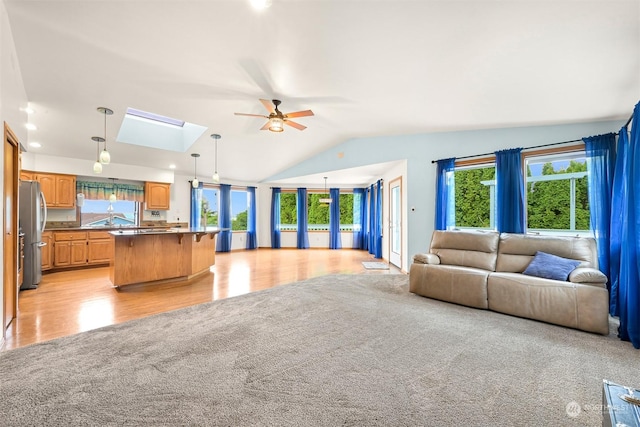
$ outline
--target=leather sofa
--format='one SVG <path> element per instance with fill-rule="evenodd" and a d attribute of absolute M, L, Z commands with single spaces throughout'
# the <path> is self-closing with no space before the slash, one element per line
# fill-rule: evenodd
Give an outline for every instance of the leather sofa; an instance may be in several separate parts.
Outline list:
<path fill-rule="evenodd" d="M 596 333 L 607 335 L 609 330 L 607 277 L 597 269 L 598 265 L 595 240 L 591 238 L 530 235 L 490 232 L 451 230 L 453 231 L 434 231 L 428 253 L 415 255 L 410 270 L 410 291 L 419 295 L 440 300 L 546 322 Z M 569 274 L 567 280 L 556 280 L 522 274 L 538 251 L 577 261 L 579 265 Z"/>

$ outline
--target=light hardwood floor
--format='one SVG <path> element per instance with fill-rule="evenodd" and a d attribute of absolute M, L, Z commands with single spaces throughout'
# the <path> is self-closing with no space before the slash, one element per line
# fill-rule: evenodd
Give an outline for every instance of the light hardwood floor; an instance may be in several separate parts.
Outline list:
<path fill-rule="evenodd" d="M 18 316 L 8 328 L 6 341 L 1 350 L 8 350 L 109 325 L 206 302 L 235 296 L 327 274 L 342 273 L 388 274 L 401 272 L 392 265 L 389 270 L 366 270 L 362 265 L 362 261 L 377 261 L 367 251 L 353 250 L 325 250 L 321 249 L 303 250 L 287 249 L 273 250 L 264 248 L 256 250 L 216 254 L 216 265 L 211 268 L 211 272 L 187 282 L 176 282 L 157 285 L 132 285 L 116 289 L 110 283 L 108 267 L 62 271 L 45 274 L 37 290 L 20 291 Z"/>

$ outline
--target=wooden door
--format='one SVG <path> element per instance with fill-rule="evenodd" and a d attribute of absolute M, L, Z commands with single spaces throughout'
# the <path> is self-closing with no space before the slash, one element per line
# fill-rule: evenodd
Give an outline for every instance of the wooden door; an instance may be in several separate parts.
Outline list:
<path fill-rule="evenodd" d="M 112 249 L 112 244 L 111 239 L 98 239 L 94 240 L 88 240 L 88 251 L 87 256 L 89 264 L 109 263 L 111 259 Z"/>
<path fill-rule="evenodd" d="M 54 266 L 58 267 L 71 265 L 71 241 L 54 241 Z"/>
<path fill-rule="evenodd" d="M 18 182 L 19 146 L 18 139 L 5 122 L 4 124 L 4 141 L 3 194 L 3 228 L 4 232 L 3 247 L 4 261 L 3 276 L 3 295 L 2 338 L 6 337 L 6 329 L 17 314 L 17 301 L 18 289 L 17 285 L 18 265 L 18 215 L 17 211 L 18 201 Z"/>
<path fill-rule="evenodd" d="M 71 241 L 71 265 L 85 265 L 87 262 L 87 240 L 83 240 L 79 241 Z"/>
<path fill-rule="evenodd" d="M 151 210 L 166 210 L 170 209 L 170 184 L 165 183 L 145 182 L 145 199 L 146 209 Z"/>
<path fill-rule="evenodd" d="M 76 192 L 76 180 L 75 176 L 63 175 L 58 175 L 56 178 L 56 183 L 55 190 L 56 188 L 55 206 L 62 208 L 75 208 Z"/>
<path fill-rule="evenodd" d="M 40 184 L 41 192 L 43 193 L 48 207 L 56 207 L 56 179 L 55 175 L 49 174 L 36 174 L 36 179 Z"/>

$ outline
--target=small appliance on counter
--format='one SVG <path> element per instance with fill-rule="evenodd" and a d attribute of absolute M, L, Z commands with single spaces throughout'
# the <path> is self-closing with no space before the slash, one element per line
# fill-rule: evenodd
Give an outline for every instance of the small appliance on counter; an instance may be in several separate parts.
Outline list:
<path fill-rule="evenodd" d="M 46 201 L 41 191 L 39 182 L 35 181 L 21 181 L 19 189 L 19 219 L 24 235 L 24 251 L 23 280 L 20 290 L 36 289 L 42 278 L 41 259 L 41 247 L 47 244 L 42 241 L 42 235 L 46 222 L 47 212 Z"/>

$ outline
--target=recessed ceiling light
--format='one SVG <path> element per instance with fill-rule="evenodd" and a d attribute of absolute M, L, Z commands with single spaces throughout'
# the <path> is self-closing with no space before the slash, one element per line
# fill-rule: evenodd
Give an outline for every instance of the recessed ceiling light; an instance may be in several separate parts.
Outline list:
<path fill-rule="evenodd" d="M 40 148 L 41 146 L 42 145 L 38 142 L 31 142 L 30 141 L 29 146 L 35 148 Z"/>
<path fill-rule="evenodd" d="M 271 6 L 272 2 L 271 0 L 250 0 L 250 2 L 254 9 L 258 10 L 262 10 Z"/>
<path fill-rule="evenodd" d="M 174 164 L 170 164 L 169 167 L 171 169 L 175 169 L 176 167 L 176 165 Z"/>
<path fill-rule="evenodd" d="M 35 126 L 35 125 L 31 123 L 27 123 L 26 126 L 27 129 L 30 130 L 37 130 L 37 126 Z"/>

